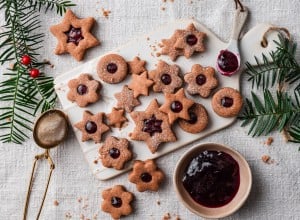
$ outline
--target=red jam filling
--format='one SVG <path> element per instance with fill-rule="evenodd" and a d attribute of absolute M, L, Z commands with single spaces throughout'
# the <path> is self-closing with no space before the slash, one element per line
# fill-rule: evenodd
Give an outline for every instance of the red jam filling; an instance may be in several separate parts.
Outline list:
<path fill-rule="evenodd" d="M 163 121 L 161 120 L 156 119 L 155 115 L 153 115 L 148 119 L 146 119 L 142 122 L 144 122 L 144 125 L 142 129 L 143 132 L 146 132 L 150 134 L 150 136 L 153 136 L 156 132 L 161 134 L 162 130 L 161 126 Z"/>
<path fill-rule="evenodd" d="M 74 28 L 72 25 L 69 30 L 70 31 L 65 32 L 65 33 L 67 36 L 67 43 L 73 42 L 71 43 L 73 43 L 77 46 L 82 39 L 83 41 L 84 37 L 82 35 L 81 28 Z"/>
<path fill-rule="evenodd" d="M 219 55 L 217 61 L 217 62 L 219 69 L 226 73 L 232 73 L 236 71 L 239 67 L 238 59 L 236 55 L 233 53 L 227 50 L 222 50 Z"/>

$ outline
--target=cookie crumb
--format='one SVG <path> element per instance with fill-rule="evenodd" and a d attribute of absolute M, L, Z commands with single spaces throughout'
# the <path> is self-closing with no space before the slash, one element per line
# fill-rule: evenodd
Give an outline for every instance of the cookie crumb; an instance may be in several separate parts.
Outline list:
<path fill-rule="evenodd" d="M 161 203 L 158 199 L 157 204 L 158 205 L 162 204 Z"/>
<path fill-rule="evenodd" d="M 165 7 L 161 7 L 161 10 L 164 11 L 167 9 Z"/>
<path fill-rule="evenodd" d="M 170 220 L 171 218 L 170 213 L 165 213 L 165 215 L 164 215 L 162 220 Z"/>
<path fill-rule="evenodd" d="M 60 203 L 56 200 L 54 200 L 53 204 L 55 205 L 53 206 L 58 206 L 59 204 Z"/>
<path fill-rule="evenodd" d="M 81 203 L 82 199 L 80 196 L 78 199 L 77 197 L 77 202 L 80 203 Z"/>
<path fill-rule="evenodd" d="M 268 147 L 269 146 L 273 143 L 274 140 L 273 137 L 268 137 L 265 143 Z"/>
<path fill-rule="evenodd" d="M 156 54 L 156 57 L 160 57 L 161 55 L 160 51 L 159 53 L 158 51 Z"/>
<path fill-rule="evenodd" d="M 180 217 L 177 215 L 176 214 L 175 220 L 180 220 Z"/>
<path fill-rule="evenodd" d="M 109 16 L 109 14 L 112 12 L 109 10 L 105 10 L 104 8 L 100 9 L 102 10 L 102 14 L 107 20 Z"/>
<path fill-rule="evenodd" d="M 98 159 L 94 160 L 94 164 L 98 164 L 98 160 L 96 160 Z"/>
<path fill-rule="evenodd" d="M 71 213 L 70 212 L 66 212 L 65 215 L 66 220 L 67 219 L 71 219 L 72 217 Z"/>
<path fill-rule="evenodd" d="M 148 42 L 150 39 L 149 37 L 146 38 Z"/>
<path fill-rule="evenodd" d="M 272 158 L 268 155 L 263 155 L 262 158 L 261 158 L 264 163 L 270 163 L 270 158 Z"/>

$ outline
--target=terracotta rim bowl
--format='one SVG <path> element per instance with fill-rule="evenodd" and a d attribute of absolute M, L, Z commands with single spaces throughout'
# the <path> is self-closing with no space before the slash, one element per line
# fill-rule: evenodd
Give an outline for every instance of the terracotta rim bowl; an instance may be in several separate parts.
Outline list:
<path fill-rule="evenodd" d="M 237 211 L 245 202 L 250 192 L 252 185 L 252 176 L 250 168 L 247 162 L 241 154 L 231 148 L 220 144 L 214 143 L 205 143 L 196 146 L 188 150 L 179 160 L 175 168 L 175 171 L 173 177 L 173 182 L 174 186 L 177 196 L 182 203 L 192 212 L 197 215 L 206 218 L 222 218 L 230 215 Z M 230 155 L 237 161 L 239 165 L 240 175 L 240 185 L 237 193 L 233 199 L 227 204 L 221 207 L 215 208 L 211 208 L 203 206 L 197 203 L 193 200 L 185 189 L 181 181 L 185 170 L 187 166 L 190 162 L 192 158 L 196 156 L 206 150 L 211 150 L 222 151 Z"/>

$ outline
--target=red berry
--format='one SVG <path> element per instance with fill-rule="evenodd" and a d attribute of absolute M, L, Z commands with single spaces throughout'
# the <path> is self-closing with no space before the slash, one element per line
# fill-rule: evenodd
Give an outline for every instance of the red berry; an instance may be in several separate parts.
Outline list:
<path fill-rule="evenodd" d="M 30 70 L 30 76 L 33 78 L 37 78 L 39 76 L 40 72 L 38 69 L 33 68 L 33 69 Z"/>
<path fill-rule="evenodd" d="M 26 55 L 23 55 L 21 59 L 21 62 L 22 64 L 27 66 L 28 65 L 31 63 L 31 59 L 30 56 Z"/>

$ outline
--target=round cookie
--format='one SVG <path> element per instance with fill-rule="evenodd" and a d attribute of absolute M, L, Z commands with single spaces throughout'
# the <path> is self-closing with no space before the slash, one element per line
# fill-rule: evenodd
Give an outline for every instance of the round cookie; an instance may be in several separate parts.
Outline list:
<path fill-rule="evenodd" d="M 220 116 L 225 117 L 232 117 L 237 116 L 241 109 L 243 104 L 243 99 L 239 91 L 229 87 L 224 87 L 214 94 L 214 95 L 212 99 L 212 107 L 215 112 L 216 113 Z"/>
<path fill-rule="evenodd" d="M 207 127 L 208 123 L 208 115 L 206 110 L 204 106 L 200 104 L 196 103 L 188 110 L 188 111 L 190 118 L 190 120 L 186 120 L 182 119 L 179 120 L 179 126 L 185 131 L 189 133 L 193 133 L 194 134 L 198 133 L 202 131 Z"/>
<path fill-rule="evenodd" d="M 98 63 L 97 67 L 97 71 L 99 78 L 106 82 L 110 84 L 115 84 L 120 82 L 124 80 L 127 75 L 128 69 L 127 64 L 125 60 L 122 56 L 115 54 L 109 54 L 104 56 L 103 56 Z"/>

